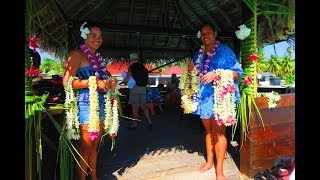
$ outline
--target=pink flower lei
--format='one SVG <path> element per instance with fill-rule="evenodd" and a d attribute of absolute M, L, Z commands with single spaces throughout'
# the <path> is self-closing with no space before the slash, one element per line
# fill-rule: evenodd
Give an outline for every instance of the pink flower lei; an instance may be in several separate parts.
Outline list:
<path fill-rule="evenodd" d="M 212 50 L 208 53 L 207 59 L 205 60 L 204 69 L 202 72 L 200 68 L 200 63 L 203 56 L 204 51 L 204 47 L 202 45 L 198 53 L 198 57 L 195 63 L 196 68 L 199 75 L 201 77 L 207 73 L 208 71 L 209 66 L 210 62 L 210 61 L 212 57 L 215 53 L 216 49 L 220 43 L 219 41 L 216 41 L 214 45 Z"/>
<path fill-rule="evenodd" d="M 91 66 L 93 66 L 94 72 L 95 70 L 95 75 L 97 79 L 107 79 L 108 76 L 105 62 L 103 60 L 102 56 L 97 51 L 96 56 L 100 65 L 100 69 L 101 69 L 103 73 L 102 78 L 100 78 L 100 76 L 98 72 L 99 68 L 96 61 L 95 62 L 94 56 L 91 55 L 91 51 L 85 44 L 81 45 L 81 51 L 86 54 Z M 104 92 L 104 91 L 99 89 L 100 92 Z"/>

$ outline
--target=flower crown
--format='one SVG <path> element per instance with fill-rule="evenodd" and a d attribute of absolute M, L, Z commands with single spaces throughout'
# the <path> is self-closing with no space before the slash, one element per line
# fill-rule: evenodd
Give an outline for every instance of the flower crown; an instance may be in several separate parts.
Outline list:
<path fill-rule="evenodd" d="M 84 40 L 85 39 L 87 38 L 87 34 L 91 33 L 90 32 L 89 28 L 88 27 L 84 28 L 84 25 L 88 23 L 86 22 L 84 22 L 81 26 L 80 28 L 81 36 Z"/>
<path fill-rule="evenodd" d="M 201 32 L 199 30 L 197 33 L 197 36 L 200 40 L 201 36 Z"/>

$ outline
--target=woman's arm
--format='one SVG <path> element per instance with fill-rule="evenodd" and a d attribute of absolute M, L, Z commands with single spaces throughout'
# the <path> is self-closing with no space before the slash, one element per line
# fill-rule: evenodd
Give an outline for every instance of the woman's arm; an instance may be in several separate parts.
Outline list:
<path fill-rule="evenodd" d="M 64 87 L 67 83 L 68 78 L 71 76 L 76 76 L 76 74 L 81 65 L 81 63 L 80 59 L 83 58 L 79 52 L 79 51 L 74 50 L 68 55 L 65 63 L 65 67 L 63 79 L 63 85 Z M 89 80 L 85 79 L 81 80 L 79 79 L 75 79 L 72 84 L 73 89 L 77 89 L 88 88 L 89 84 Z M 97 84 L 98 88 L 102 89 L 106 89 L 108 85 L 108 84 L 107 80 L 97 80 Z"/>
<path fill-rule="evenodd" d="M 74 51 L 71 51 L 70 53 L 67 57 L 65 62 L 65 66 L 63 80 L 63 85 L 66 86 L 68 78 L 71 76 L 76 76 L 76 74 L 81 64 L 80 57 L 81 59 L 79 52 L 78 53 L 75 49 Z M 87 88 L 88 86 L 88 80 L 81 80 L 77 79 L 73 81 L 72 86 L 75 89 Z"/>

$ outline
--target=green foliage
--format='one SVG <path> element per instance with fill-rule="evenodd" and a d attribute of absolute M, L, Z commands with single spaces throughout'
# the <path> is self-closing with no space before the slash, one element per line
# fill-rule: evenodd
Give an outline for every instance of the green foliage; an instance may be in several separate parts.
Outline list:
<path fill-rule="evenodd" d="M 295 83 L 295 75 L 292 71 L 291 73 L 288 73 L 285 77 L 284 79 L 286 84 L 289 85 L 291 85 Z"/>
<path fill-rule="evenodd" d="M 293 35 L 295 32 L 295 4 L 294 0 L 283 0 L 276 2 L 262 1 L 258 1 L 257 5 L 259 10 L 258 14 L 264 15 L 259 17 L 257 26 L 258 30 L 257 37 L 258 35 L 257 41 L 258 47 L 262 47 L 268 44 L 287 39 L 289 35 Z"/>
<path fill-rule="evenodd" d="M 281 67 L 279 58 L 275 55 L 271 55 L 271 59 L 267 61 L 266 60 L 267 67 L 267 71 L 272 73 L 279 77 L 280 77 L 282 72 L 281 73 L 282 68 Z"/>
<path fill-rule="evenodd" d="M 295 69 L 295 62 L 292 58 L 291 56 L 287 55 L 282 58 L 280 60 L 281 71 L 280 71 L 281 73 L 279 77 L 284 77 L 289 73 L 293 72 Z"/>
<path fill-rule="evenodd" d="M 251 29 L 250 35 L 245 39 L 241 41 L 241 45 L 240 49 L 241 53 L 241 60 L 243 65 L 244 74 L 239 81 L 241 96 L 239 105 L 237 107 L 237 118 L 238 120 L 236 126 L 239 122 L 241 125 L 241 138 L 243 143 L 248 135 L 249 128 L 250 122 L 252 118 L 252 107 L 256 110 L 264 127 L 263 121 L 258 107 L 255 102 L 255 98 L 257 94 L 256 74 L 258 69 L 257 64 L 264 64 L 266 69 L 275 74 L 278 75 L 280 74 L 281 67 L 279 62 L 277 56 L 272 56 L 269 61 L 262 61 L 262 58 L 259 62 L 249 61 L 247 59 L 250 54 L 254 53 L 258 54 L 257 49 L 261 48 L 261 45 L 271 39 L 273 43 L 277 40 L 279 40 L 279 35 L 278 31 L 283 33 L 283 28 L 288 28 L 282 24 L 287 21 L 282 19 L 288 15 L 293 15 L 294 13 L 290 5 L 284 3 L 289 0 L 282 0 L 281 2 L 277 2 L 253 0 L 244 0 L 245 5 L 251 10 L 252 14 L 251 18 L 245 22 L 246 26 Z M 248 77 L 252 77 L 252 83 L 248 84 L 244 83 L 244 79 Z M 263 37 L 267 32 L 267 38 Z M 262 37 L 256 37 L 261 35 Z"/>
<path fill-rule="evenodd" d="M 239 81 L 241 96 L 239 103 L 237 107 L 237 121 L 236 125 L 232 127 L 232 138 L 233 138 L 237 125 L 240 124 L 241 126 L 241 138 L 242 144 L 248 136 L 249 127 L 250 121 L 252 118 L 252 107 L 255 108 L 262 121 L 262 119 L 259 110 L 255 102 L 256 82 L 256 61 L 248 61 L 248 57 L 253 53 L 260 54 L 263 58 L 265 53 L 261 52 L 256 52 L 257 50 L 255 41 L 256 37 L 256 31 L 252 31 L 248 37 L 241 41 L 240 47 L 241 55 L 241 60 L 243 63 L 244 74 Z M 256 21 L 253 17 L 245 23 L 247 27 L 253 30 L 255 29 Z M 252 77 L 252 84 L 245 84 L 244 79 L 248 77 Z"/>
<path fill-rule="evenodd" d="M 259 48 L 261 49 L 258 49 L 257 56 L 258 54 L 259 58 L 256 62 L 256 66 L 258 74 L 260 72 L 265 72 L 266 68 L 266 66 L 264 62 L 266 58 L 265 55 L 264 50 L 263 52 L 263 48 Z"/>
<path fill-rule="evenodd" d="M 40 67 L 41 73 L 46 74 L 46 73 L 51 74 L 56 74 L 63 73 L 63 71 L 64 67 L 63 62 L 59 61 L 56 61 L 49 58 L 45 58 L 41 63 Z"/>

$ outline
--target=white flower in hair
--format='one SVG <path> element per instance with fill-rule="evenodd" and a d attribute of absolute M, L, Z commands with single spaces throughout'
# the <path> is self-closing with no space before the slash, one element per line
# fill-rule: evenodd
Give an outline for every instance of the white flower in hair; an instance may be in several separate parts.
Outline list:
<path fill-rule="evenodd" d="M 199 30 L 197 33 L 197 37 L 200 38 L 201 38 L 201 32 Z"/>
<path fill-rule="evenodd" d="M 84 22 L 81 26 L 80 28 L 81 36 L 84 40 L 85 39 L 87 38 L 87 34 L 91 33 L 90 32 L 89 28 L 85 27 L 87 28 L 84 28 L 84 25 L 88 23 L 86 22 Z"/>
<path fill-rule="evenodd" d="M 248 37 L 251 31 L 251 29 L 247 28 L 245 24 L 238 26 L 240 29 L 236 31 L 235 32 L 235 33 L 238 39 L 243 40 L 247 37 Z"/>

